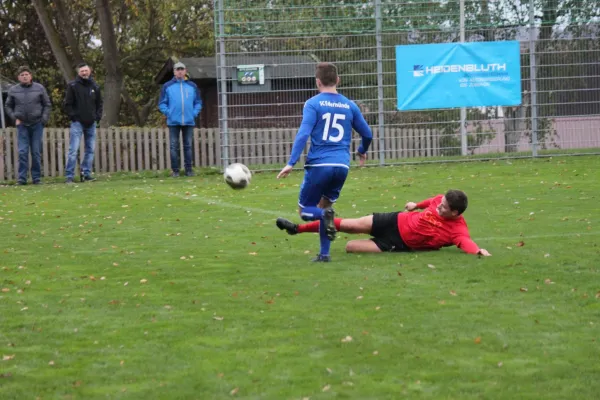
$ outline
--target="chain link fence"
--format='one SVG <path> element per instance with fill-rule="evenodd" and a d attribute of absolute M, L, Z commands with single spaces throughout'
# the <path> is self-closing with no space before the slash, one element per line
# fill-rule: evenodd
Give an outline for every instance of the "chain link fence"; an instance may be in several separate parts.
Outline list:
<path fill-rule="evenodd" d="M 342 83 L 338 90 L 358 104 L 375 134 L 369 163 L 382 164 L 475 158 L 527 157 L 552 154 L 600 153 L 600 3 L 596 0 L 411 0 L 328 0 L 215 0 L 215 20 L 219 98 L 219 117 L 223 164 L 236 161 L 258 168 L 272 168 L 285 163 L 301 120 L 303 103 L 316 93 L 314 70 L 317 62 L 334 62 L 338 67 Z M 497 41 L 519 40 L 521 52 L 522 105 L 515 107 L 488 107 L 399 112 L 396 108 L 395 46 L 409 44 Z"/>

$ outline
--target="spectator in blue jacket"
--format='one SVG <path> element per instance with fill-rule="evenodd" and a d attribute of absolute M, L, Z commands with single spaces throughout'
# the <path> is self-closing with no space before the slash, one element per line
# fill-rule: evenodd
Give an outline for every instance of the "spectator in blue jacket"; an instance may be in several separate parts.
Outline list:
<path fill-rule="evenodd" d="M 51 104 L 46 89 L 41 84 L 32 82 L 32 72 L 27 66 L 21 66 L 17 73 L 19 84 L 10 88 L 5 108 L 7 114 L 16 124 L 18 136 L 18 155 L 19 162 L 17 183 L 24 186 L 27 182 L 29 166 L 29 152 L 31 151 L 32 158 L 31 173 L 33 184 L 41 184 L 41 166 L 43 130 L 49 119 Z"/>
<path fill-rule="evenodd" d="M 181 132 L 183 142 L 185 175 L 188 176 L 193 176 L 192 165 L 192 153 L 193 131 L 195 124 L 195 120 L 202 108 L 202 102 L 200 96 L 200 92 L 195 83 L 185 79 L 187 71 L 184 63 L 178 62 L 174 65 L 174 78 L 163 85 L 160 96 L 159 105 L 159 110 L 166 116 L 170 134 L 170 150 L 172 177 L 178 177 L 180 172 L 180 145 L 179 140 Z"/>

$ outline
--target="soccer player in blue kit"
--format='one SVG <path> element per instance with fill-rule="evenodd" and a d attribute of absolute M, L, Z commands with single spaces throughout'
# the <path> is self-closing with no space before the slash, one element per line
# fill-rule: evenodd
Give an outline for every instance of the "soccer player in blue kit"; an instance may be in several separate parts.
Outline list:
<path fill-rule="evenodd" d="M 330 242 L 335 239 L 336 231 L 334 223 L 335 212 L 331 207 L 338 198 L 348 174 L 350 162 L 350 148 L 353 129 L 357 131 L 363 139 L 357 151 L 360 166 L 363 166 L 366 158 L 366 153 L 372 141 L 372 132 L 356 104 L 337 92 L 339 80 L 336 66 L 330 63 L 319 63 L 316 68 L 316 84 L 320 93 L 307 101 L 304 106 L 302 123 L 296 136 L 288 163 L 277 175 L 277 179 L 287 177 L 299 159 L 310 136 L 311 144 L 306 160 L 304 178 L 300 191 L 298 204 L 300 217 L 306 221 L 320 220 L 320 252 L 313 261 L 322 262 L 330 262 Z M 281 225 L 283 219 L 277 219 L 277 227 L 284 229 Z"/>

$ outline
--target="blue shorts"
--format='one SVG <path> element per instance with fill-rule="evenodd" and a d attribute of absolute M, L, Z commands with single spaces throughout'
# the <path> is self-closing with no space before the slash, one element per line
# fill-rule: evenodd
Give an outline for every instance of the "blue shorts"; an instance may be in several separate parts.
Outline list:
<path fill-rule="evenodd" d="M 337 200 L 348 175 L 349 168 L 334 166 L 336 167 L 311 167 L 305 168 L 304 180 L 301 186 L 298 203 L 300 207 L 314 207 L 318 205 L 322 197 L 324 197 L 333 203 Z"/>

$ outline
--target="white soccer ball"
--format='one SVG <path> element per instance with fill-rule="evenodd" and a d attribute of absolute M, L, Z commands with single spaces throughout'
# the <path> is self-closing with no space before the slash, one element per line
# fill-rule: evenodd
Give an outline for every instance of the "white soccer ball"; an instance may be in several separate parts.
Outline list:
<path fill-rule="evenodd" d="M 243 164 L 239 163 L 233 163 L 226 167 L 224 174 L 225 181 L 231 188 L 236 189 L 242 189 L 248 186 L 250 183 L 252 175 L 250 170 Z"/>

